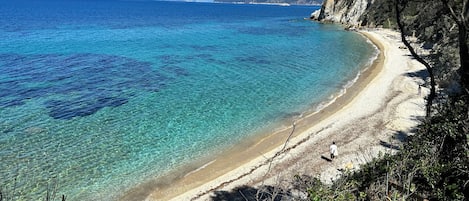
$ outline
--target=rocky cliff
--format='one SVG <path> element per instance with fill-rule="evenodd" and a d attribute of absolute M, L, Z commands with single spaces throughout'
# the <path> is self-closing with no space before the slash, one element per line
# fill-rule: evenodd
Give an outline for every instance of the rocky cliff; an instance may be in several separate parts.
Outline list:
<path fill-rule="evenodd" d="M 362 17 L 365 12 L 374 1 L 375 0 L 324 0 L 321 9 L 313 13 L 311 17 L 313 19 L 320 21 L 339 23 L 345 24 L 353 26 L 358 26 L 362 24 Z"/>
<path fill-rule="evenodd" d="M 378 0 L 380 1 L 372 0 L 324 0 L 322 7 L 311 15 L 311 19 L 319 21 L 337 23 L 346 24 L 347 26 L 356 27 L 364 26 L 371 27 L 375 27 L 396 28 L 394 9 L 394 0 Z"/>

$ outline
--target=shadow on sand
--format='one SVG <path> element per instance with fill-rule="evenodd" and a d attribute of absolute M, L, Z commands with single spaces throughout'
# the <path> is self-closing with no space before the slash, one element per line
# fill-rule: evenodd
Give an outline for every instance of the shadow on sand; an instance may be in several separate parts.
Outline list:
<path fill-rule="evenodd" d="M 417 132 L 417 128 L 412 128 L 409 132 L 399 131 L 395 131 L 392 137 L 391 142 L 389 142 L 381 140 L 379 142 L 380 145 L 390 149 L 399 150 L 401 149 L 401 143 L 404 143 L 408 141 L 409 136 L 413 135 L 411 134 Z M 412 120 L 417 121 L 423 121 L 424 117 L 414 116 L 412 116 Z M 392 143 L 395 142 L 397 139 L 398 143 Z"/>
<path fill-rule="evenodd" d="M 425 69 L 423 69 L 418 71 L 412 72 L 407 73 L 405 74 L 409 77 L 420 78 L 423 80 L 426 80 L 429 76 L 429 74 L 427 70 Z"/>
<path fill-rule="evenodd" d="M 321 155 L 321 159 L 328 161 L 328 162 L 332 162 L 332 159 L 329 158 L 323 155 Z"/>

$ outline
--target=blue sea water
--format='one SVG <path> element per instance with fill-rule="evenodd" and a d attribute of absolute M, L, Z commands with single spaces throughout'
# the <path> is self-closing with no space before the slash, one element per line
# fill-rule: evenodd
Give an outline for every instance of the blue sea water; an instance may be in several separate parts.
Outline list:
<path fill-rule="evenodd" d="M 212 156 L 254 134 L 272 130 L 287 119 L 315 109 L 349 84 L 369 62 L 376 49 L 357 33 L 343 31 L 341 27 L 302 20 L 319 7 L 305 6 L 281 6 L 145 1 L 91 0 L 16 0 L 0 2 L 0 189 L 15 200 L 38 200 L 46 197 L 46 190 L 56 188 L 57 194 L 65 194 L 68 200 L 113 200 L 128 189 L 151 179 L 156 179 L 172 170 L 180 169 L 200 158 Z"/>

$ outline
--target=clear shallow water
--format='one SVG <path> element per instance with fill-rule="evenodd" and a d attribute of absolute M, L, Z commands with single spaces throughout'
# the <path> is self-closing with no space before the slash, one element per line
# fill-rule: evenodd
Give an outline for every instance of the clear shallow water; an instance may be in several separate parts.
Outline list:
<path fill-rule="evenodd" d="M 67 200 L 115 199 L 117 194 L 150 178 L 155 178 L 199 158 L 218 153 L 220 149 L 231 146 L 254 133 L 272 129 L 285 119 L 299 114 L 324 102 L 353 79 L 374 53 L 372 46 L 356 33 L 342 31 L 340 27 L 332 25 L 322 25 L 302 19 L 318 7 L 214 4 L 140 1 L 53 1 L 22 1 L 0 2 L 0 166 L 0 187 L 7 192 L 13 192 L 17 200 L 34 200 L 45 196 L 46 186 L 58 182 L 58 193 L 67 195 Z"/>

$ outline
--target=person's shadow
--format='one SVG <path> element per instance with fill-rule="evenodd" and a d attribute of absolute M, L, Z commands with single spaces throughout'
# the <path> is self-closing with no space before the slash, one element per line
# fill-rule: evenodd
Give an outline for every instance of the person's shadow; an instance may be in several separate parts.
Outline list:
<path fill-rule="evenodd" d="M 321 159 L 323 159 L 329 162 L 333 162 L 331 161 L 333 160 L 323 155 L 321 155 Z"/>

